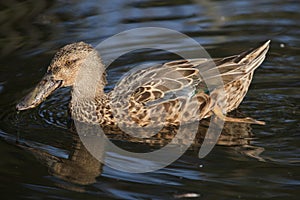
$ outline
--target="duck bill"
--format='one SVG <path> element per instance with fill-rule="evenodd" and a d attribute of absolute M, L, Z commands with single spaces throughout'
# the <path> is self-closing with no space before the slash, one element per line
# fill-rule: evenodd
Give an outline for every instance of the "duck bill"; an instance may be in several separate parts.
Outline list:
<path fill-rule="evenodd" d="M 62 85 L 62 81 L 60 80 L 54 80 L 52 76 L 53 75 L 47 75 L 43 77 L 43 78 L 33 90 L 26 96 L 23 99 L 16 107 L 17 110 L 25 110 L 36 107 L 37 106 L 42 102 L 54 91 Z"/>

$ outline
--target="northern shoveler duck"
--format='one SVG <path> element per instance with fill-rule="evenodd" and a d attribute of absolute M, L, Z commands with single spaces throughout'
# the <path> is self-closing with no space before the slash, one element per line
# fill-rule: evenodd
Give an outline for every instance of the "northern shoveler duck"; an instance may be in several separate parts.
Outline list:
<path fill-rule="evenodd" d="M 111 91 L 105 94 L 104 89 L 106 84 L 105 67 L 102 63 L 101 58 L 97 50 L 90 45 L 83 42 L 74 43 L 65 46 L 56 53 L 45 75 L 32 92 L 30 93 L 16 106 L 17 110 L 24 110 L 36 107 L 48 97 L 52 92 L 61 87 L 73 86 L 72 92 L 72 96 L 85 95 L 87 93 L 76 89 L 76 81 L 79 75 L 87 64 L 98 66 L 99 71 L 102 75 L 96 85 L 97 90 L 93 98 L 72 98 L 70 108 L 73 118 L 84 122 L 101 124 L 105 126 L 110 125 L 123 124 L 128 125 L 137 124 L 140 126 L 156 125 L 160 124 L 167 125 L 177 125 L 183 122 L 188 122 L 192 120 L 200 120 L 214 115 L 225 121 L 261 124 L 265 123 L 248 117 L 244 118 L 233 118 L 225 115 L 239 106 L 247 92 L 253 76 L 254 70 L 260 66 L 264 59 L 269 48 L 270 41 L 266 41 L 263 45 L 240 54 L 223 58 L 211 59 L 200 59 L 181 60 L 173 61 L 147 68 L 142 68 L 127 76 Z M 213 86 L 208 89 L 206 85 L 206 80 L 217 78 L 221 78 L 223 84 Z M 209 73 L 210 70 L 218 70 L 218 77 L 214 74 Z M 222 98 L 217 98 L 222 91 L 224 93 Z M 203 78 L 201 74 L 207 74 L 208 77 Z M 191 93 L 190 89 L 186 91 L 188 87 L 193 89 Z"/>

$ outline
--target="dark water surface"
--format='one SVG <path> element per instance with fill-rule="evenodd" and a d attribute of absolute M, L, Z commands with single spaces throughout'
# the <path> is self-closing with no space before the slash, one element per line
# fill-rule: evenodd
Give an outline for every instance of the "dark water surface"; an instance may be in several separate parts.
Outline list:
<path fill-rule="evenodd" d="M 1 38 L 0 77 L 0 191 L 2 199 L 42 199 L 172 199 L 176 198 L 217 199 L 298 199 L 300 195 L 300 149 L 299 94 L 300 78 L 300 5 L 299 1 L 282 1 L 278 0 L 256 1 L 241 0 L 237 1 L 177 0 L 160 1 L 82 0 L 71 1 L 63 0 L 50 1 L 38 0 L 7 0 L 0 3 Z M 15 110 L 15 105 L 40 79 L 45 72 L 51 58 L 57 49 L 66 44 L 77 41 L 83 41 L 96 45 L 103 40 L 122 31 L 147 26 L 155 26 L 173 29 L 191 37 L 205 47 L 212 57 L 229 56 L 252 47 L 263 41 L 272 40 L 271 47 L 266 60 L 256 72 L 250 89 L 239 109 L 243 114 L 266 122 L 265 126 L 254 125 L 245 129 L 251 139 L 239 145 L 222 142 L 205 159 L 199 159 L 195 151 L 189 150 L 178 160 L 165 168 L 151 173 L 137 174 L 124 173 L 101 165 L 92 158 L 78 144 L 74 146 L 74 136 L 68 128 L 67 106 L 70 98 L 69 89 L 60 89 L 37 108 L 22 112 L 18 116 Z M 147 51 L 142 55 L 131 54 L 120 59 L 108 68 L 108 90 L 121 78 L 124 73 L 147 60 L 156 61 L 166 61 L 174 59 L 170 54 Z M 119 141 L 120 145 L 126 145 L 128 149 L 136 150 L 144 147 L 126 142 Z M 121 51 L 122 46 L 114 43 L 110 53 Z M 183 41 L 180 47 L 189 48 Z M 74 150 L 77 154 L 74 159 Z"/>

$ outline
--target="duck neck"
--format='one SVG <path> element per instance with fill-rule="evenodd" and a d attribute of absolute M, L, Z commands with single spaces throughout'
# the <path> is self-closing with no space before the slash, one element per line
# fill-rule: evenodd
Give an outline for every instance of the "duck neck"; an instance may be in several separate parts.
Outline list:
<path fill-rule="evenodd" d="M 87 57 L 83 62 L 77 74 L 77 75 L 72 91 L 72 101 L 80 101 L 84 99 L 86 101 L 90 99 L 91 100 L 104 96 L 105 96 L 104 90 L 105 84 L 106 86 L 105 68 L 99 55 L 97 51 L 93 50 Z"/>

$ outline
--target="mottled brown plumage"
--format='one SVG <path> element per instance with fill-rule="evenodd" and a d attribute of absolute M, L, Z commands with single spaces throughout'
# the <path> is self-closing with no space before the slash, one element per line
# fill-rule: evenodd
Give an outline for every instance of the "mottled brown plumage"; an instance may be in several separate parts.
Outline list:
<path fill-rule="evenodd" d="M 104 87 L 106 83 L 105 74 L 105 68 L 97 51 L 89 45 L 83 42 L 67 45 L 58 51 L 52 61 L 45 76 L 35 89 L 20 103 L 16 106 L 18 110 L 23 110 L 34 107 L 41 103 L 49 95 L 57 88 L 65 86 L 73 86 L 73 97 L 79 97 L 72 99 L 70 107 L 73 118 L 84 122 L 100 124 L 106 126 L 113 126 L 117 124 L 124 127 L 130 126 L 135 127 L 149 127 L 163 125 L 177 125 L 209 117 L 214 114 L 222 120 L 234 122 L 241 122 L 261 124 L 264 123 L 250 118 L 234 118 L 226 117 L 225 113 L 229 112 L 237 108 L 242 101 L 247 92 L 253 76 L 254 71 L 263 61 L 268 50 L 270 41 L 268 41 L 261 46 L 238 55 L 219 59 L 201 59 L 181 60 L 169 62 L 148 68 L 139 69 L 125 76 L 114 89 L 114 90 L 108 93 L 104 93 Z M 99 66 L 100 79 L 94 84 L 97 89 L 95 96 L 85 98 L 88 94 L 91 87 L 87 86 L 85 90 L 79 89 L 74 86 L 78 77 L 86 68 L 83 67 L 88 63 Z M 221 79 L 224 84 L 219 84 Z"/>

